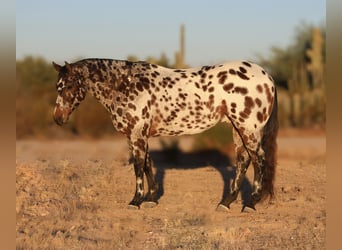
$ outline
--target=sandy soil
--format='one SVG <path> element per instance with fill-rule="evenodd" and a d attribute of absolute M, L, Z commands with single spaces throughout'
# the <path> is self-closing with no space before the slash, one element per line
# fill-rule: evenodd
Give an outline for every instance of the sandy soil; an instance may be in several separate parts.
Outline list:
<path fill-rule="evenodd" d="M 326 145 L 324 133 L 296 133 L 292 132 L 280 132 L 278 140 L 278 165 L 276 179 L 276 198 L 271 203 L 265 202 L 256 206 L 257 211 L 241 212 L 242 202 L 251 193 L 252 166 L 248 171 L 241 194 L 228 212 L 216 212 L 216 206 L 226 192 L 229 182 L 234 174 L 234 155 L 212 150 L 191 153 L 192 137 L 179 138 L 181 151 L 170 156 L 162 152 L 159 139 L 150 140 L 150 147 L 155 165 L 156 178 L 161 188 L 158 207 L 150 208 L 143 207 L 139 210 L 128 210 L 127 205 L 134 193 L 135 184 L 133 165 L 128 163 L 129 155 L 125 139 L 121 137 L 112 140 L 90 141 L 37 141 L 31 140 L 17 141 L 16 152 L 16 211 L 17 249 L 325 249 L 326 217 Z"/>

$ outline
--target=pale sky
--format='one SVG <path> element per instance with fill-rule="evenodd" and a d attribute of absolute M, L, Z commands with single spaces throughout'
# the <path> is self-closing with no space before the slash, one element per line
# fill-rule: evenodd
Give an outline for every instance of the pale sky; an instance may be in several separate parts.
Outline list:
<path fill-rule="evenodd" d="M 143 60 L 150 56 L 159 57 L 162 52 L 174 63 L 174 52 L 179 49 L 179 32 L 181 23 L 185 25 L 186 33 L 186 64 L 193 66 L 222 62 L 228 60 L 241 59 L 254 60 L 257 54 L 267 56 L 272 46 L 286 47 L 291 43 L 294 37 L 296 28 L 303 22 L 317 26 L 326 25 L 326 1 L 316 0 L 289 0 L 285 1 L 263 0 L 259 1 L 201 0 L 175 0 L 171 1 L 145 0 L 116 1 L 104 0 L 97 1 L 85 0 L 60 0 L 56 1 L 48 0 L 16 0 L 16 58 L 21 59 L 26 55 L 41 56 L 48 60 L 60 62 L 89 57 L 98 57 L 120 59 L 125 59 L 129 55 L 134 55 Z"/>

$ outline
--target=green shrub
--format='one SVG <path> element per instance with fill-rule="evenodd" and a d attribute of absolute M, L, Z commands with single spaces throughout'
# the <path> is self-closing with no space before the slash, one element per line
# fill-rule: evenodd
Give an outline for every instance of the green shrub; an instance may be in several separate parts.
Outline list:
<path fill-rule="evenodd" d="M 106 109 L 96 100 L 89 95 L 73 113 L 70 118 L 71 128 L 73 131 L 75 133 L 82 136 L 89 136 L 95 138 L 115 133 L 115 130 L 112 124 L 111 120 L 110 115 Z"/>
<path fill-rule="evenodd" d="M 194 151 L 198 151 L 210 149 L 218 149 L 222 150 L 222 148 L 228 147 L 233 142 L 232 133 L 232 128 L 230 125 L 229 127 L 227 123 L 220 123 L 218 124 L 212 128 L 200 134 L 196 135 L 195 136 L 192 148 L 193 148 Z"/>

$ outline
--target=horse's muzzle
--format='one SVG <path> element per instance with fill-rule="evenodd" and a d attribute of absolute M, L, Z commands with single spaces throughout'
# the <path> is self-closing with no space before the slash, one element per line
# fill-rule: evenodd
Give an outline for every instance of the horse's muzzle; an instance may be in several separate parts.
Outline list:
<path fill-rule="evenodd" d="M 59 108 L 55 108 L 53 116 L 53 118 L 57 125 L 61 126 L 62 125 L 66 123 L 68 119 L 69 114 L 68 110 L 62 110 Z"/>
<path fill-rule="evenodd" d="M 64 124 L 63 118 L 60 116 L 56 117 L 55 115 L 53 116 L 55 123 L 56 121 L 56 124 L 60 126 Z"/>

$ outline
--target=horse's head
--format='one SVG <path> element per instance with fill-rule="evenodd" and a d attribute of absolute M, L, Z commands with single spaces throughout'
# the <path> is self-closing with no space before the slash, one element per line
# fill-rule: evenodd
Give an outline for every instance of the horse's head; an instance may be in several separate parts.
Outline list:
<path fill-rule="evenodd" d="M 69 117 L 72 112 L 81 102 L 85 97 L 86 93 L 86 89 L 83 84 L 83 80 L 79 71 L 74 65 L 66 62 L 64 66 L 61 66 L 53 62 L 54 67 L 58 73 L 58 80 L 56 84 L 56 88 L 58 94 L 54 111 L 53 117 L 55 121 L 59 126 L 67 122 Z"/>

